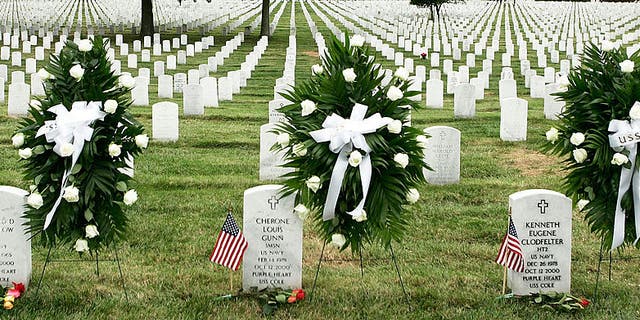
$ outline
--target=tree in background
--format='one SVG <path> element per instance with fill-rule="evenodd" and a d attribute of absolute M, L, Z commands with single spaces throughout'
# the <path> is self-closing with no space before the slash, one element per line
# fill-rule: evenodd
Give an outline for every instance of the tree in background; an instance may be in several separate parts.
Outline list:
<path fill-rule="evenodd" d="M 140 34 L 142 37 L 147 36 L 152 36 L 154 32 L 153 5 L 152 0 L 141 0 L 141 30 Z M 262 9 L 261 31 L 260 34 L 262 36 L 270 36 L 269 19 L 270 0 L 263 0 Z M 179 4 L 182 5 L 182 0 L 178 0 Z M 211 0 L 207 0 L 208 3 L 211 3 Z"/>
<path fill-rule="evenodd" d="M 429 7 L 430 11 L 430 19 L 435 21 L 434 17 L 435 18 L 440 16 L 440 11 L 443 4 L 448 3 L 455 2 L 455 0 L 410 0 L 410 4 L 415 5 L 419 7 Z"/>
<path fill-rule="evenodd" d="M 260 35 L 263 36 L 270 36 L 269 18 L 270 0 L 263 0 L 262 9 L 261 28 Z"/>
<path fill-rule="evenodd" d="M 142 0 L 141 7 L 142 9 L 141 14 L 141 30 L 140 34 L 142 37 L 147 36 L 152 36 L 154 32 L 153 6 L 152 0 Z"/>

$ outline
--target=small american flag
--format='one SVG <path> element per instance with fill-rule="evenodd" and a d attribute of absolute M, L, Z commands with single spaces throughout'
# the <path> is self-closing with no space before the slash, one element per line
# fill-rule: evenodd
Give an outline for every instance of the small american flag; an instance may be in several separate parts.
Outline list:
<path fill-rule="evenodd" d="M 509 221 L 509 225 L 508 232 L 503 239 L 496 261 L 497 263 L 517 272 L 523 272 L 525 268 L 525 263 L 521 245 L 516 230 L 515 226 L 510 216 Z"/>
<path fill-rule="evenodd" d="M 235 271 L 239 266 L 245 251 L 246 251 L 248 244 L 230 211 L 227 216 L 210 257 L 210 261 L 229 268 Z"/>

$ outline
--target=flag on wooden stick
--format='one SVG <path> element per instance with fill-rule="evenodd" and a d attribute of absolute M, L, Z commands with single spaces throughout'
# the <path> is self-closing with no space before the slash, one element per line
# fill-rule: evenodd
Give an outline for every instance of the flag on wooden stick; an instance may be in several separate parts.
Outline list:
<path fill-rule="evenodd" d="M 237 270 L 244 254 L 247 248 L 248 244 L 230 211 L 229 211 L 210 257 L 210 261 L 229 268 L 233 270 Z"/>
<path fill-rule="evenodd" d="M 496 260 L 497 263 L 517 272 L 523 272 L 525 268 L 525 262 L 520 241 L 519 241 L 516 229 L 510 216 L 509 218 L 509 224 L 508 231 L 503 240 Z"/>

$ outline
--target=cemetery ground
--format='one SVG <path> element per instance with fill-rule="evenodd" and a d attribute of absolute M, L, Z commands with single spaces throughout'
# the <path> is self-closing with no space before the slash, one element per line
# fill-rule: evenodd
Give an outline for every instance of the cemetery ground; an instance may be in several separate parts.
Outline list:
<path fill-rule="evenodd" d="M 180 139 L 174 143 L 151 142 L 146 152 L 136 160 L 136 187 L 141 199 L 127 211 L 130 217 L 128 240 L 118 244 L 129 300 L 125 299 L 115 262 L 99 262 L 100 275 L 95 274 L 95 262 L 85 255 L 84 262 L 53 262 L 48 265 L 45 279 L 37 297 L 34 292 L 48 251 L 34 244 L 32 282 L 28 294 L 17 302 L 14 310 L 1 312 L 0 318 L 33 319 L 241 319 L 260 318 L 259 304 L 254 300 L 214 301 L 216 297 L 229 293 L 229 270 L 212 264 L 208 259 L 229 206 L 233 207 L 236 219 L 241 222 L 243 190 L 266 183 L 258 180 L 259 158 L 259 126 L 268 122 L 268 103 L 272 98 L 275 79 L 282 75 L 288 36 L 289 9 L 287 9 L 247 87 L 217 108 L 207 108 L 204 116 L 180 117 Z M 422 109 L 412 113 L 412 125 L 419 128 L 440 125 L 455 127 L 462 132 L 460 184 L 444 186 L 427 185 L 419 189 L 422 198 L 415 205 L 407 207 L 412 216 L 404 242 L 394 245 L 411 304 L 405 303 L 397 276 L 386 252 L 375 245 L 364 250 L 364 277 L 360 273 L 359 260 L 348 252 L 340 253 L 335 249 L 327 249 L 318 280 L 314 300 L 302 302 L 278 311 L 276 318 L 307 319 L 548 319 L 562 316 L 583 319 L 630 319 L 640 317 L 638 290 L 640 283 L 637 260 L 615 260 L 611 271 L 612 281 L 607 280 L 608 264 L 604 262 L 598 299 L 594 305 L 572 317 L 546 311 L 522 301 L 499 301 L 503 269 L 493 261 L 507 225 L 508 195 L 521 190 L 539 188 L 561 191 L 561 165 L 557 159 L 537 152 L 552 121 L 544 119 L 542 99 L 529 99 L 527 142 L 507 143 L 499 139 L 500 109 L 497 93 L 500 68 L 496 62 L 491 79 L 491 88 L 476 106 L 476 117 L 472 119 L 453 119 L 453 95 L 445 95 L 445 109 Z M 582 220 L 583 215 L 574 210 L 572 266 L 572 294 L 593 298 L 600 243 Z M 0 184 L 28 188 L 28 183 L 22 181 L 17 153 L 9 140 L 19 120 L 8 117 L 6 104 L 0 108 Z M 296 82 L 309 78 L 311 65 L 318 63 L 316 48 L 304 16 L 298 7 L 296 14 L 297 33 Z M 322 243 L 308 220 L 304 226 L 303 287 L 310 293 Z M 213 76 L 238 67 L 258 39 L 254 32 Z M 150 106 L 131 109 L 151 134 L 151 110 Z M 54 250 L 54 260 L 77 259 L 77 253 L 62 247 Z M 185 71 L 207 61 L 196 57 L 178 68 Z M 216 28 L 214 52 L 228 39 Z M 516 67 L 519 97 L 529 96 Z M 640 256 L 635 250 L 627 249 L 613 258 Z M 234 272 L 234 291 L 241 287 L 241 272 Z M 100 252 L 100 259 L 113 259 L 112 252 Z M 176 94 L 172 100 L 182 106 L 182 94 Z M 150 104 L 164 100 L 150 94 Z M 390 61 L 379 59 L 388 68 L 395 69 Z M 320 24 L 318 29 L 325 35 L 331 34 Z M 157 85 L 154 78 L 149 86 L 152 93 Z M 153 63 L 139 63 L 139 67 L 153 67 Z M 427 63 L 416 58 L 416 65 Z"/>

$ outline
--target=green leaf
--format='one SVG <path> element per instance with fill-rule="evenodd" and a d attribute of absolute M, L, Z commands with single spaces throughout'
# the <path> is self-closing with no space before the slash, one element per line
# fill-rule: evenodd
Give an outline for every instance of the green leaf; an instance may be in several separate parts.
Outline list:
<path fill-rule="evenodd" d="M 32 149 L 33 153 L 37 155 L 43 154 L 46 150 L 46 148 L 42 145 L 38 145 Z"/>
<path fill-rule="evenodd" d="M 127 184 L 123 181 L 118 181 L 116 185 L 116 190 L 120 191 L 121 192 L 126 192 L 128 189 Z"/>
<path fill-rule="evenodd" d="M 79 173 L 82 168 L 82 164 L 80 163 L 76 163 L 72 169 L 71 172 L 72 175 Z"/>

